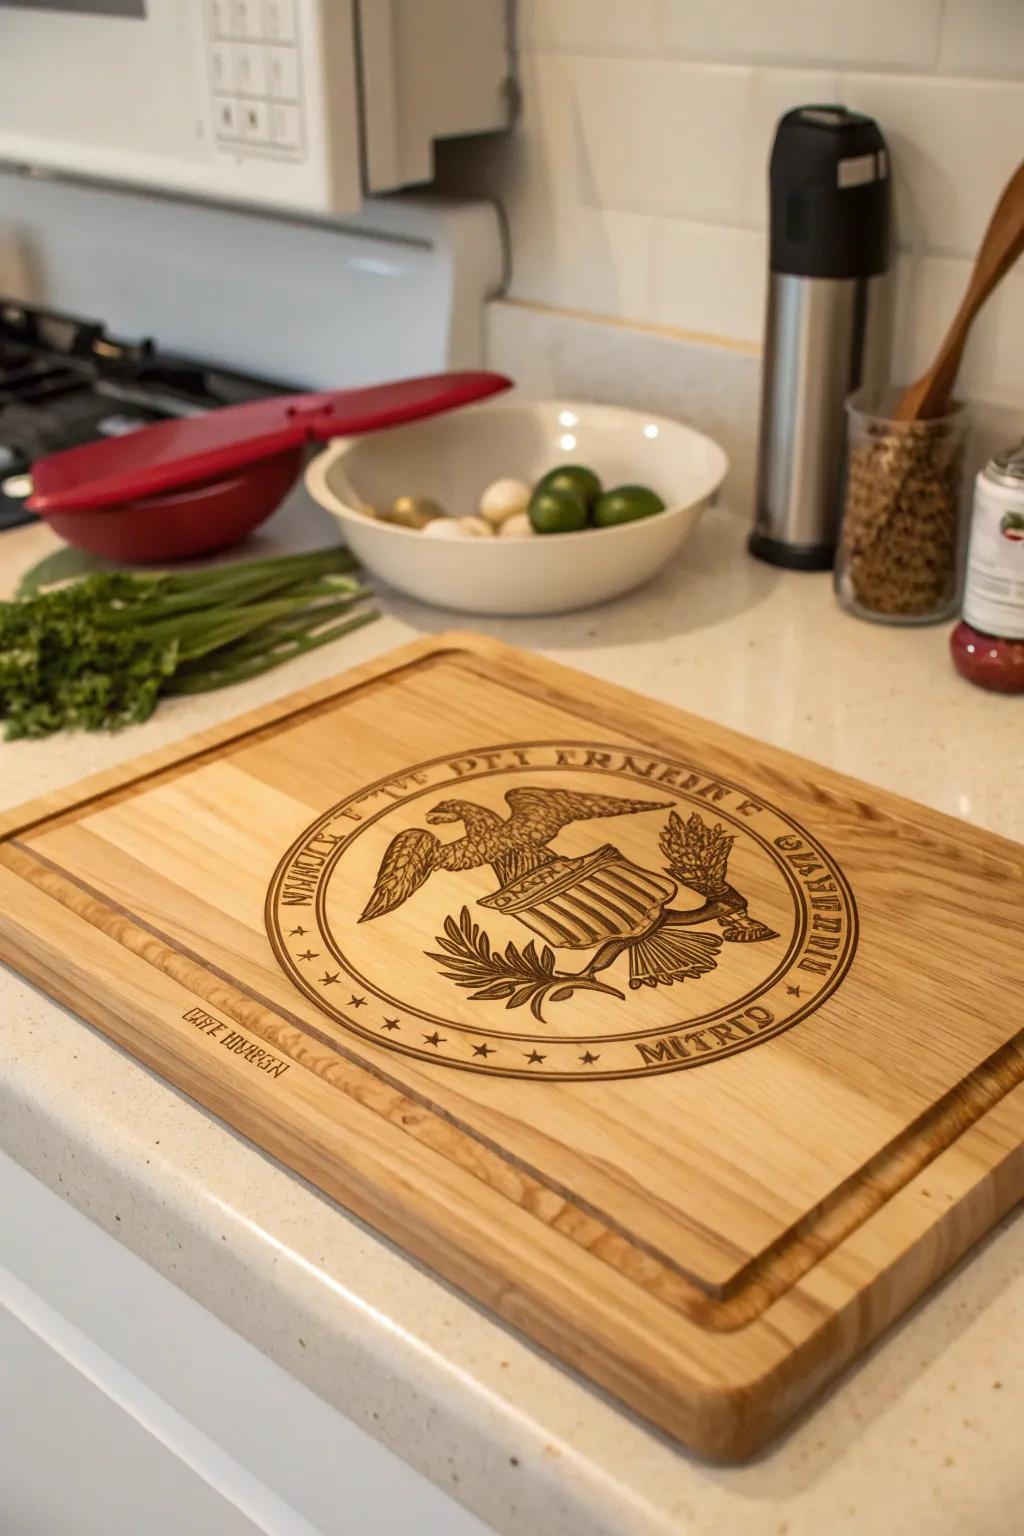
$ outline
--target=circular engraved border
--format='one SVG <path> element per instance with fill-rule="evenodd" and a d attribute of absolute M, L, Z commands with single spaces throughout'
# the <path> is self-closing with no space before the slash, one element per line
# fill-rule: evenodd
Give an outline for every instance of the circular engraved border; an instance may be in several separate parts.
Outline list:
<path fill-rule="evenodd" d="M 278 964 L 304 997 L 351 1034 L 389 1050 L 434 1065 L 491 1076 L 548 1081 L 615 1080 L 685 1070 L 738 1054 L 781 1034 L 813 1013 L 836 990 L 850 969 L 859 938 L 859 917 L 853 892 L 837 861 L 800 822 L 745 786 L 653 748 L 562 739 L 544 741 L 508 742 L 441 754 L 375 780 L 336 803 L 305 827 L 279 862 L 266 894 L 265 919 L 268 936 Z M 294 858 L 349 806 L 400 780 L 458 759 L 492 757 L 505 753 L 562 749 L 630 758 L 650 758 L 685 775 L 695 774 L 763 807 L 801 839 L 834 880 L 848 919 L 846 942 L 827 981 L 813 997 L 750 1039 L 722 1045 L 695 1059 L 641 1063 L 629 1069 L 573 1071 L 500 1067 L 459 1060 L 383 1036 L 316 990 L 294 964 L 278 922 L 277 906 L 282 884 Z M 769 839 L 719 805 L 668 782 L 657 785 L 663 793 L 736 826 L 760 846 L 785 879 L 794 901 L 796 924 L 785 955 L 763 983 L 723 1007 L 690 1019 L 614 1033 L 575 1037 L 542 1033 L 544 1025 L 527 1032 L 489 1031 L 485 1023 L 469 1024 L 421 1010 L 387 994 L 348 961 L 325 923 L 324 898 L 335 866 L 352 841 L 400 804 L 433 795 L 452 783 L 465 784 L 485 777 L 557 772 L 557 764 L 505 764 L 452 775 L 451 780 L 416 786 L 403 795 L 392 798 L 354 825 L 351 834 L 328 855 L 317 880 L 315 905 L 319 939 L 351 980 L 406 1017 L 494 1041 L 579 1046 L 660 1039 L 687 1031 L 699 1031 L 739 1012 L 770 992 L 793 967 L 808 933 L 808 899 L 791 869 Z M 566 763 L 564 771 L 631 780 L 650 789 L 657 781 L 629 769 Z"/>

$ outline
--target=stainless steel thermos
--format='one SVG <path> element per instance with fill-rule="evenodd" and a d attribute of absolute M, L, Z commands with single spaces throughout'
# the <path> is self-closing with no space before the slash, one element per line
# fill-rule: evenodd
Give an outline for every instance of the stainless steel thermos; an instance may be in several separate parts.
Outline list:
<path fill-rule="evenodd" d="M 886 314 L 879 283 L 889 264 L 889 186 L 887 146 L 877 124 L 866 116 L 832 105 L 799 107 L 779 121 L 770 161 L 769 284 L 763 368 L 755 524 L 750 540 L 751 553 L 777 565 L 806 570 L 825 570 L 833 564 L 843 465 L 845 398 L 864 381 L 868 354 L 881 355 Z"/>

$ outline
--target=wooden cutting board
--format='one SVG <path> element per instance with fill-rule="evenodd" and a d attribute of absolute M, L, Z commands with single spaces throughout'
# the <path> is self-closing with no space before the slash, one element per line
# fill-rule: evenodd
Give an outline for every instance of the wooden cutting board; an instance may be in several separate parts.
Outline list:
<path fill-rule="evenodd" d="M 733 1460 L 754 1451 L 1024 1193 L 1024 849 L 717 727 L 476 636 L 427 640 L 180 746 L 31 805 L 0 821 L 0 955 L 176 1085 L 572 1366 L 700 1452 Z"/>

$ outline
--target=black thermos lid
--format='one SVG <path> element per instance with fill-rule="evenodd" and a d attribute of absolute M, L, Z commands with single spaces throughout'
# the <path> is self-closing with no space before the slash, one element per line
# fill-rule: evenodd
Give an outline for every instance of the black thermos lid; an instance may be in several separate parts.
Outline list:
<path fill-rule="evenodd" d="M 829 278 L 868 276 L 884 272 L 888 265 L 889 231 L 889 170 L 886 143 L 875 120 L 836 105 L 798 107 L 784 115 L 779 122 L 770 160 L 770 267 L 773 272 Z"/>

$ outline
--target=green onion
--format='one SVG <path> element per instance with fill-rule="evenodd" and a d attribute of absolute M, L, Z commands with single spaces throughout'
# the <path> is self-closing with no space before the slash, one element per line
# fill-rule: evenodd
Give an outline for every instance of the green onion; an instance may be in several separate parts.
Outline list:
<path fill-rule="evenodd" d="M 39 585 L 23 597 L 0 605 L 0 714 L 7 738 L 43 736 L 64 728 L 113 729 L 148 717 L 164 694 L 201 692 L 249 679 L 340 637 L 379 616 L 376 611 L 351 612 L 373 594 L 354 577 L 355 562 L 344 547 L 183 572 L 142 574 L 100 571 L 57 586 Z"/>
<path fill-rule="evenodd" d="M 380 612 L 373 610 L 356 615 L 318 634 L 298 636 L 291 640 L 282 640 L 262 653 L 254 653 L 199 672 L 184 668 L 170 679 L 165 688 L 167 693 L 184 694 L 204 692 L 230 685 L 259 675 L 286 661 L 326 644 L 378 618 Z"/>

